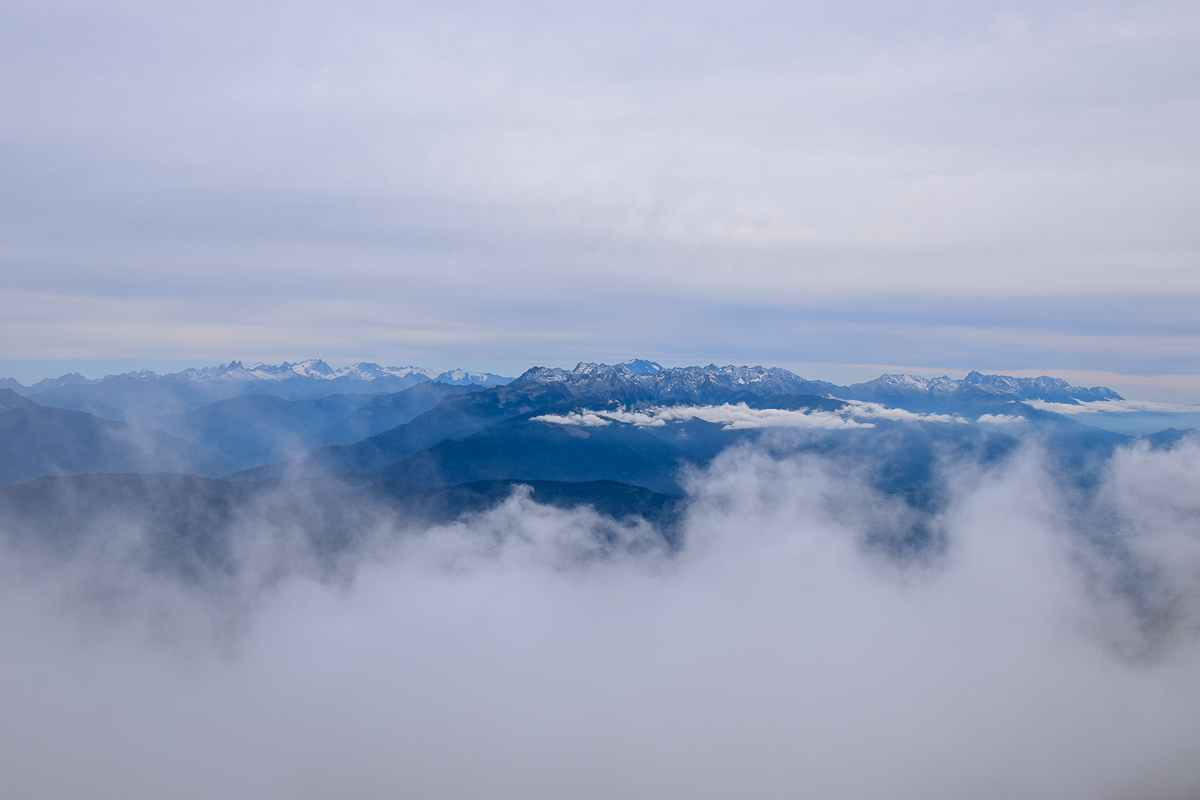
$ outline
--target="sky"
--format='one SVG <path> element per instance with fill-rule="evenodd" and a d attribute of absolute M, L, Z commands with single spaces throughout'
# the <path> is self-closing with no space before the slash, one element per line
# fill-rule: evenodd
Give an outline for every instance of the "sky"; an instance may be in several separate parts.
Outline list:
<path fill-rule="evenodd" d="M 513 376 L 529 366 L 647 357 L 668 365 L 725 362 L 787 366 L 811 378 L 864 379 L 886 371 L 1045 373 L 1112 386 L 1127 395 L 1200 402 L 1200 40 L 1200 8 L 1194 2 L 503 3 L 70 2 L 7 0 L 0 19 L 0 367 L 26 382 L 78 368 L 92 378 L 121 367 L 309 358 L 480 369 Z"/>

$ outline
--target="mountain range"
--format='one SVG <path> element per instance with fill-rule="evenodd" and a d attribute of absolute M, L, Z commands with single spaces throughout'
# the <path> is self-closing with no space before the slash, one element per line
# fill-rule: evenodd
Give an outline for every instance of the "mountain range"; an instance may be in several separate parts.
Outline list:
<path fill-rule="evenodd" d="M 429 381 L 453 385 L 493 386 L 505 384 L 511 379 L 489 373 L 460 370 L 440 371 L 417 367 L 383 367 L 377 364 L 364 362 L 335 369 L 319 358 L 276 365 L 259 364 L 246 368 L 239 360 L 217 366 L 160 375 L 146 369 L 90 380 L 76 373 L 41 381 L 27 387 L 10 378 L 0 380 L 0 385 L 46 406 L 84 411 L 105 419 L 130 422 L 142 422 L 170 414 L 183 414 L 217 401 L 247 394 L 263 394 L 294 400 L 342 394 L 380 394 L 397 392 L 419 383 Z"/>
<path fill-rule="evenodd" d="M 1139 437 L 1086 425 L 1065 410 L 1103 406 L 1128 417 L 1123 398 L 1105 387 L 1076 387 L 1053 377 L 1017 378 L 973 372 L 961 379 L 889 375 L 847 386 L 803 378 L 785 369 L 757 366 L 666 367 L 641 359 L 613 365 L 583 362 L 573 368 L 533 367 L 513 380 L 483 373 L 440 372 L 362 364 L 340 369 L 314 359 L 296 364 L 243 366 L 240 362 L 160 376 L 140 371 L 93 381 L 72 374 L 17 391 L 0 387 L 0 537 L 19 538 L 23 547 L 71 549 L 81 538 L 109 537 L 115 519 L 135 520 L 153 546 L 155 563 L 179 575 L 218 568 L 249 519 L 286 535 L 297 531 L 325 559 L 345 550 L 361 532 L 442 523 L 494 507 L 519 492 L 561 508 L 587 507 L 617 527 L 650 523 L 666 547 L 675 547 L 693 476 L 730 448 L 749 448 L 773 456 L 817 456 L 901 501 L 901 509 L 869 539 L 896 554 L 938 546 L 939 533 L 927 520 L 944 502 L 947 475 L 999 462 L 1032 440 L 1044 451 L 1053 475 L 1082 497 L 1099 484 L 1113 452 L 1126 444 L 1169 449 L 1196 438 L 1196 431 L 1170 429 Z"/>
<path fill-rule="evenodd" d="M 165 375 L 139 371 L 92 381 L 73 374 L 15 391 L 0 388 L 0 486 L 85 473 L 137 474 L 174 473 L 245 484 L 338 480 L 358 486 L 404 486 L 415 493 L 468 484 L 486 486 L 538 481 L 544 492 L 568 498 L 571 485 L 634 486 L 664 497 L 685 496 L 690 474 L 730 447 L 752 445 L 774 451 L 818 453 L 869 473 L 877 486 L 907 498 L 916 507 L 936 501 L 937 466 L 958 459 L 990 461 L 1014 450 L 1033 430 L 1062 467 L 1064 476 L 1084 486 L 1114 448 L 1138 438 L 1092 427 L 1054 409 L 1099 402 L 1120 405 L 1123 398 L 1105 387 L 1077 387 L 1055 377 L 1017 378 L 972 372 L 962 379 L 889 375 L 847 386 L 803 378 L 782 368 L 726 365 L 667 367 L 641 359 L 613 365 L 586 362 L 569 369 L 535 366 L 513 380 L 486 373 L 443 372 L 362 363 L 338 369 L 317 360 L 246 367 L 239 362 Z M 1145 439 L 1149 446 L 1169 447 L 1194 433 L 1165 431 Z"/>
<path fill-rule="evenodd" d="M 742 397 L 790 394 L 806 394 L 876 402 L 954 402 L 1003 399 L 1065 403 L 1102 400 L 1121 400 L 1120 395 L 1104 387 L 1075 387 L 1060 379 L 1048 377 L 1020 378 L 971 372 L 961 381 L 947 377 L 929 378 L 908 375 L 886 374 L 872 381 L 846 386 L 804 379 L 782 368 L 720 366 L 664 368 L 653 362 L 635 360 L 616 365 L 581 362 L 573 370 L 539 367 L 531 368 L 512 383 L 519 385 L 535 383 L 564 385 L 575 397 L 587 395 L 603 396 L 625 402 L 657 401 L 730 402 Z"/>

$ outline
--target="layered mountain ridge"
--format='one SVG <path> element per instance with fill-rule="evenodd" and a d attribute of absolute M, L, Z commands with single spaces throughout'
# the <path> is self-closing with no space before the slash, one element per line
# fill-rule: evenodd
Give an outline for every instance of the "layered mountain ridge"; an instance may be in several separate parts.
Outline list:
<path fill-rule="evenodd" d="M 0 388 L 0 502 L 0 516 L 69 538 L 85 527 L 103 540 L 109 516 L 143 519 L 167 563 L 178 566 L 220 544 L 209 535 L 236 536 L 241 519 L 263 514 L 284 529 L 308 531 L 317 547 L 332 553 L 350 529 L 431 524 L 486 510 L 531 486 L 538 502 L 588 506 L 623 526 L 629 514 L 667 530 L 687 512 L 693 480 L 731 448 L 775 456 L 811 455 L 857 475 L 904 506 L 893 526 L 870 533 L 894 552 L 937 546 L 936 532 L 920 521 L 944 501 L 944 472 L 963 464 L 993 464 L 1035 439 L 1055 476 L 1083 493 L 1096 484 L 1115 449 L 1133 444 L 1158 449 L 1194 446 L 1194 430 L 1131 435 L 1089 426 L 1060 410 L 1102 399 L 1120 404 L 1120 396 L 1104 387 L 1078 387 L 1051 377 L 1021 378 L 972 372 L 961 379 L 891 375 L 848 386 L 807 379 L 779 367 L 721 365 L 666 367 L 645 359 L 610 365 L 584 361 L 569 369 L 535 366 L 514 380 L 487 386 L 468 373 L 442 373 L 362 363 L 336 369 L 316 360 L 248 367 L 238 362 L 162 376 L 144 370 L 93 382 L 70 375 L 30 399 Z M 137 421 L 133 424 L 41 401 L 63 396 Z M 84 495 L 90 500 L 60 519 L 59 506 Z M 174 543 L 194 541 L 200 549 L 193 552 Z M 92 524 L 91 508 L 106 510 Z"/>
<path fill-rule="evenodd" d="M 383 379 L 417 377 L 445 383 L 490 386 L 510 382 L 510 378 L 489 373 L 458 369 L 440 370 L 414 366 L 384 366 L 371 362 L 360 362 L 335 369 L 322 359 L 315 358 L 292 363 L 285 361 L 276 365 L 260 363 L 247 367 L 240 361 L 200 368 L 189 368 L 176 373 L 158 374 L 150 370 L 139 370 L 108 375 L 98 379 L 89 379 L 78 373 L 71 373 L 55 378 L 48 378 L 26 386 L 11 378 L 0 378 L 0 387 L 10 389 L 24 396 L 29 396 L 61 386 L 92 385 L 119 379 L 139 379 L 147 381 L 158 381 L 248 383 L 260 381 L 284 381 L 298 379 L 337 381 L 343 379 L 368 382 Z"/>
<path fill-rule="evenodd" d="M 0 486 L 19 483 L 43 476 L 104 472 L 180 472 L 214 477 L 227 473 L 236 462 L 224 459 L 210 448 L 174 437 L 165 432 L 140 428 L 124 423 L 104 420 L 82 411 L 44 407 L 7 389 L 0 389 Z"/>
<path fill-rule="evenodd" d="M 291 474 L 369 475 L 419 486 L 498 478 L 572 480 L 618 479 L 669 491 L 681 491 L 675 471 L 684 464 L 701 465 L 738 440 L 761 438 L 767 428 L 807 429 L 836 447 L 851 430 L 893 426 L 897 421 L 983 424 L 1016 421 L 1080 428 L 1080 436 L 1111 444 L 1116 439 L 1055 414 L 1028 406 L 1030 400 L 1077 403 L 1097 398 L 1120 399 L 1118 394 L 1102 387 L 1075 387 L 1055 378 L 1020 379 L 971 373 L 962 380 L 887 375 L 868 383 L 845 386 L 805 379 L 783 368 L 716 365 L 667 368 L 651 361 L 636 360 L 616 365 L 582 361 L 573 368 L 533 367 L 508 384 L 463 395 L 445 397 L 429 410 L 396 427 L 357 442 L 321 448 L 296 461 L 253 468 L 237 475 L 238 479 L 276 479 Z M 928 434 L 957 441 L 963 436 L 948 429 Z"/>
<path fill-rule="evenodd" d="M 514 380 L 490 373 L 454 369 L 442 371 L 414 366 L 384 366 L 367 361 L 336 368 L 316 358 L 273 365 L 260 363 L 247 367 L 240 361 L 160 375 L 145 369 L 92 380 L 74 373 L 24 386 L 11 378 L 0 379 L 0 385 L 46 406 L 73 407 L 60 402 L 83 395 L 107 393 L 90 387 L 164 386 L 187 387 L 200 399 L 220 399 L 244 392 L 298 397 L 355 392 L 374 394 L 397 391 L 424 380 L 489 388 L 506 384 L 561 383 L 575 396 L 600 395 L 666 400 L 695 399 L 713 394 L 747 392 L 759 396 L 774 394 L 809 394 L 877 402 L 925 397 L 942 399 L 984 395 L 1014 399 L 1065 403 L 1121 399 L 1120 395 L 1104 387 L 1079 387 L 1053 377 L 1020 378 L 971 372 L 962 379 L 887 373 L 871 381 L 844 386 L 821 380 L 808 380 L 780 367 L 719 365 L 668 367 L 640 358 L 613 365 L 582 361 L 572 369 L 534 366 Z"/>
<path fill-rule="evenodd" d="M 159 375 L 149 370 L 134 371 L 91 380 L 76 373 L 42 381 L 28 387 L 6 378 L 5 387 L 44 406 L 84 411 L 104 419 L 129 422 L 142 422 L 171 414 L 181 414 L 201 408 L 211 403 L 245 394 L 264 394 L 294 400 L 342 394 L 381 394 L 398 392 L 422 382 L 489 387 L 506 384 L 510 378 L 493 374 L 458 369 L 442 371 L 413 366 L 385 367 L 367 361 L 335 369 L 320 358 L 291 363 L 245 365 L 240 361 L 204 368 L 191 368 L 175 373 Z"/>

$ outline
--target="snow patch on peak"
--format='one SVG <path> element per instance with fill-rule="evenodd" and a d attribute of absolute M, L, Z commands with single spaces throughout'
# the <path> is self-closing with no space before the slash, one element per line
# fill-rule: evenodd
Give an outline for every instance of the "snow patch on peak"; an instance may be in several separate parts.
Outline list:
<path fill-rule="evenodd" d="M 342 378 L 367 381 L 371 381 L 387 377 L 406 377 L 414 375 L 419 375 L 431 380 L 436 379 L 438 373 L 434 370 L 410 365 L 401 367 L 384 367 L 372 362 L 360 362 L 355 364 L 335 370 L 327 377 L 331 379 Z"/>
<path fill-rule="evenodd" d="M 435 381 L 459 385 L 473 384 L 483 386 L 495 386 L 510 383 L 512 379 L 496 374 L 458 369 L 443 371 L 431 378 Z"/>
<path fill-rule="evenodd" d="M 663 367 L 658 363 L 642 359 L 634 358 L 616 365 L 635 375 L 653 375 L 662 371 Z"/>
<path fill-rule="evenodd" d="M 1062 379 L 1043 376 L 1036 378 L 1017 378 L 1000 375 L 986 375 L 972 370 L 962 381 L 943 376 L 931 378 L 899 374 L 885 374 L 874 380 L 846 387 L 848 397 L 865 399 L 871 397 L 888 398 L 897 400 L 926 397 L 945 399 L 981 393 L 996 397 L 1023 400 L 1039 399 L 1072 402 L 1087 400 L 1114 399 L 1119 396 L 1104 387 L 1085 388 L 1072 386 Z"/>
<path fill-rule="evenodd" d="M 892 374 L 888 373 L 868 382 L 856 385 L 855 388 L 885 392 L 890 394 L 905 395 L 920 395 L 931 394 L 937 396 L 947 396 L 958 390 L 960 383 L 946 376 L 931 378 L 907 374 Z"/>
<path fill-rule="evenodd" d="M 372 362 L 362 362 L 335 369 L 322 359 L 313 358 L 297 362 L 285 361 L 279 364 L 255 363 L 248 367 L 240 361 L 232 360 L 227 364 L 198 368 L 191 368 L 161 376 L 147 370 L 107 376 L 104 381 L 117 377 L 148 380 L 153 379 L 166 379 L 185 382 L 251 383 L 261 381 L 278 381 L 305 380 L 367 382 L 391 378 L 418 378 L 455 383 L 477 383 L 487 385 L 506 384 L 510 379 L 498 375 L 460 370 L 444 371 L 410 365 L 406 366 L 385 366 Z"/>
<path fill-rule="evenodd" d="M 325 378 L 327 379 L 333 377 L 334 370 L 325 362 L 320 359 L 309 359 L 302 362 L 290 365 L 291 371 L 297 375 L 304 377 Z"/>

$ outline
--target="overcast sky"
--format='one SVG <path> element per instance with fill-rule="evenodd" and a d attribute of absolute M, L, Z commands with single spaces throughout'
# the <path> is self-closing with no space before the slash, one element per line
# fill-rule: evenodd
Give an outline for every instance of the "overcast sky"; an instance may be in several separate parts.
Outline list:
<path fill-rule="evenodd" d="M 847 365 L 1074 375 L 1177 375 L 1158 381 L 1200 388 L 1200 11 L 1196 2 L 620 3 L 179 2 L 7 0 L 0 13 L 0 268 L 0 371 L 33 379 L 69 363 L 152 363 L 299 358 L 472 367 L 512 374 L 531 364 L 651 357 L 668 364 L 724 361 L 800 366 L 809 377 L 838 377 Z"/>

